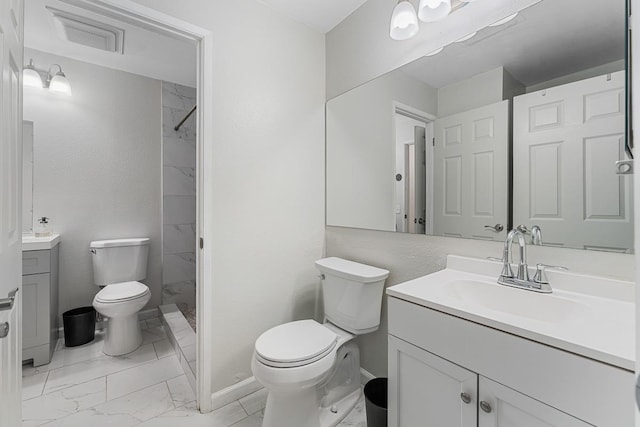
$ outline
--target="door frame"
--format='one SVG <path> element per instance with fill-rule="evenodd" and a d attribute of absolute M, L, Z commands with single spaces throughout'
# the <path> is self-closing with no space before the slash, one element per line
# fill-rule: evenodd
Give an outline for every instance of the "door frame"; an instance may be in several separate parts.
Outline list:
<path fill-rule="evenodd" d="M 211 384 L 213 349 L 211 335 L 213 323 L 211 305 L 206 303 L 213 300 L 213 274 L 212 263 L 204 260 L 211 260 L 211 243 L 213 239 L 213 163 L 213 121 L 210 113 L 213 109 L 213 34 L 208 30 L 129 0 L 60 0 L 65 3 L 77 6 L 117 19 L 125 21 L 163 35 L 195 42 L 197 52 L 196 103 L 198 107 L 196 111 L 196 153 L 197 158 L 196 183 L 196 221 L 198 248 L 196 255 L 196 304 L 197 344 L 196 398 L 200 412 L 210 412 L 212 408 L 212 391 Z M 199 243 L 206 242 L 204 246 Z"/>
<path fill-rule="evenodd" d="M 427 113 L 416 108 L 397 101 L 392 101 L 392 139 L 394 142 L 392 146 L 391 158 L 395 158 L 396 148 L 396 114 L 402 115 L 422 122 L 424 123 L 426 139 L 425 147 L 427 159 L 425 165 L 427 169 L 425 188 L 431 197 L 426 197 L 426 212 L 429 219 L 425 225 L 425 235 L 433 234 L 433 185 L 434 181 L 433 168 L 433 144 L 428 143 L 435 137 L 434 132 L 434 124 L 437 116 Z"/>

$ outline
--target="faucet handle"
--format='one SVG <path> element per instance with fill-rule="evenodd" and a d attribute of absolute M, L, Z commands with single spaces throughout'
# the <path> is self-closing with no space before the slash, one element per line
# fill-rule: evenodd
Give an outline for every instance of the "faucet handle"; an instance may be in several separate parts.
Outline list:
<path fill-rule="evenodd" d="M 537 283 L 545 284 L 549 284 L 546 274 L 547 269 L 564 271 L 568 271 L 569 269 L 565 267 L 561 266 L 557 266 L 538 263 L 536 272 L 533 281 Z"/>

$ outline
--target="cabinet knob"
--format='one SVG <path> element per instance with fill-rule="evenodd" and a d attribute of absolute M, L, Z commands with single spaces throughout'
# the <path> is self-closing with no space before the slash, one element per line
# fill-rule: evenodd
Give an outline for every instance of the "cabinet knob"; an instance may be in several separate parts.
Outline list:
<path fill-rule="evenodd" d="M 469 404 L 472 400 L 471 396 L 468 393 L 462 392 L 460 395 L 461 400 L 466 404 Z"/>
<path fill-rule="evenodd" d="M 492 412 L 492 408 L 490 404 L 485 401 L 481 401 L 479 407 L 480 405 L 481 410 L 485 412 L 486 413 L 490 413 Z"/>

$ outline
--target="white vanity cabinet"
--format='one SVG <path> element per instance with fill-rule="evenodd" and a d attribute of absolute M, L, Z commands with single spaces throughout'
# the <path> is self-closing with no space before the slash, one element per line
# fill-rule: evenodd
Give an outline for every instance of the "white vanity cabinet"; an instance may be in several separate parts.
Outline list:
<path fill-rule="evenodd" d="M 388 297 L 389 319 L 389 427 L 441 426 L 518 427 L 633 426 L 633 373 L 629 371 L 568 352 L 394 297 Z"/>
<path fill-rule="evenodd" d="M 23 349 L 22 357 L 23 361 L 33 360 L 33 366 L 39 366 L 49 363 L 57 342 L 58 334 L 58 268 L 59 246 L 56 245 L 49 249 L 31 250 L 23 250 L 22 257 L 23 266 L 22 287 L 22 293 L 23 309 L 22 313 Z"/>
<path fill-rule="evenodd" d="M 589 424 L 509 388 L 497 383 L 399 339 L 389 335 L 389 418 L 388 423 L 390 427 L 438 426 L 481 427 L 547 427 L 551 426 L 574 427 L 589 426 Z"/>

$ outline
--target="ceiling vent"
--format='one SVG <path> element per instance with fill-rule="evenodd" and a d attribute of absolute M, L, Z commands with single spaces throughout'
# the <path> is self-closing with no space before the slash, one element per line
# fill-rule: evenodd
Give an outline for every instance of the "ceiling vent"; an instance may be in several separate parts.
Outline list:
<path fill-rule="evenodd" d="M 50 15 L 54 26 L 59 36 L 64 40 L 108 52 L 124 54 L 124 29 L 119 28 L 75 14 L 47 6 L 46 8 Z"/>

